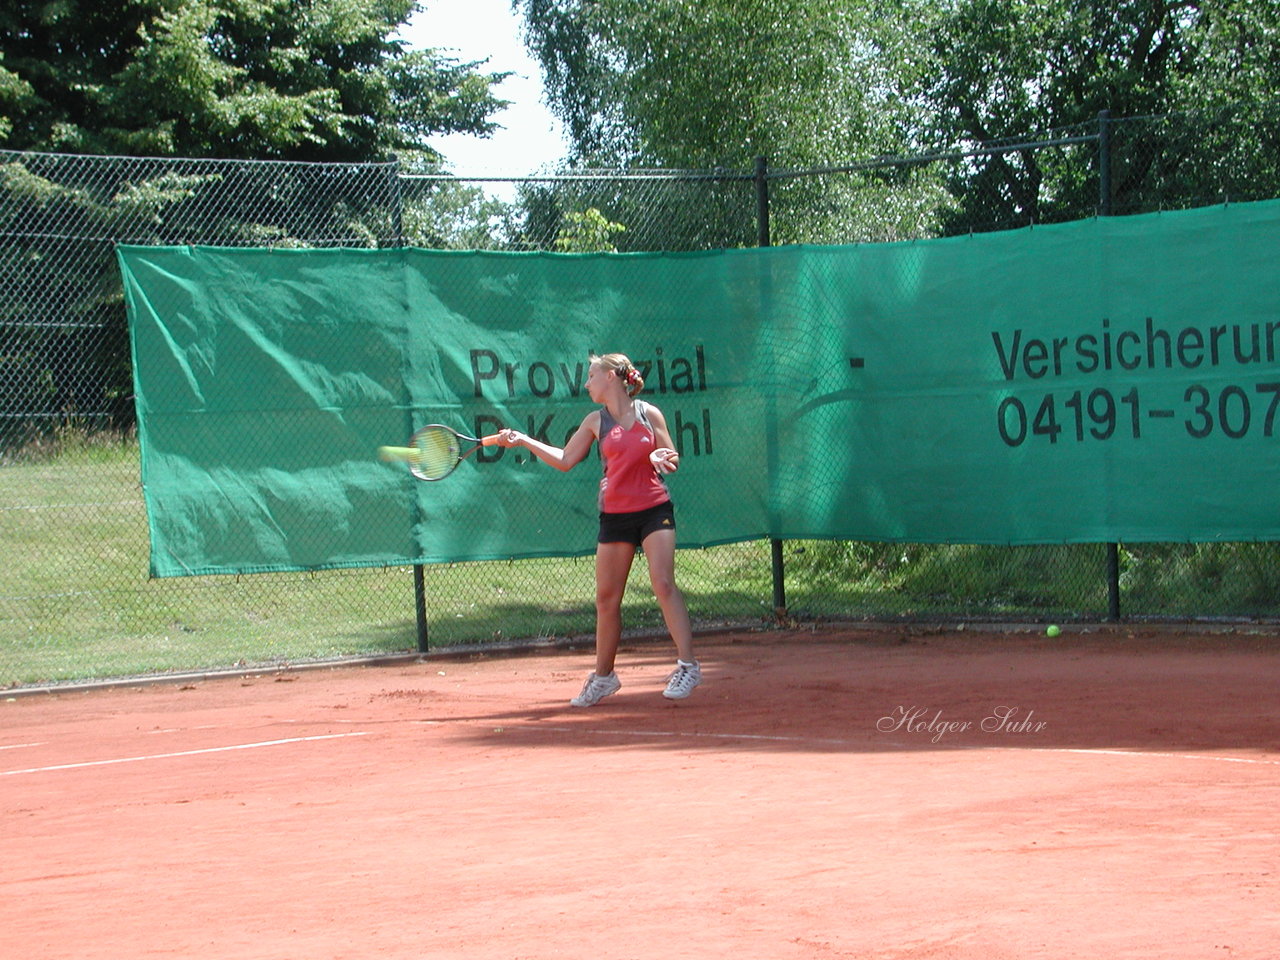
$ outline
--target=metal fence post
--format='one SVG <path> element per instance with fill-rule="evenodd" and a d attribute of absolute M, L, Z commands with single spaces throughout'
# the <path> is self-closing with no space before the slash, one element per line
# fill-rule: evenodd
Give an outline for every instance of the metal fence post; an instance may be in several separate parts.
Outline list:
<path fill-rule="evenodd" d="M 754 179 L 756 188 L 757 208 L 757 241 L 759 247 L 770 247 L 768 171 L 767 159 L 762 156 L 756 157 Z M 785 617 L 786 612 L 785 574 L 782 541 L 771 537 L 772 603 L 775 616 L 779 618 Z"/>
<path fill-rule="evenodd" d="M 392 226 L 393 234 L 392 243 L 395 248 L 401 248 L 405 246 L 403 213 L 404 213 L 404 196 L 403 183 L 400 173 L 400 165 L 398 156 L 392 153 L 388 167 L 390 176 Z"/>
<path fill-rule="evenodd" d="M 1101 110 L 1098 116 L 1099 130 L 1098 140 L 1099 160 L 1099 216 L 1110 216 L 1112 212 L 1111 143 L 1110 110 Z"/>
<path fill-rule="evenodd" d="M 425 566 L 419 563 L 414 565 L 412 569 L 416 635 L 416 646 L 419 653 L 428 653 L 429 641 L 426 601 Z M 403 249 L 406 245 L 403 228 L 404 194 L 398 156 L 392 155 L 390 169 L 392 179 L 391 202 L 391 210 L 394 234 L 392 242 L 395 249 Z M 413 512 L 416 526 L 421 517 L 418 503 L 415 497 Z M 408 427 L 408 433 L 412 433 L 415 428 L 411 421 Z"/>
<path fill-rule="evenodd" d="M 416 625 L 417 651 L 421 653 L 428 652 L 428 631 L 426 607 L 425 567 L 421 564 L 415 564 L 413 568 L 414 598 Z"/>
<path fill-rule="evenodd" d="M 1112 215 L 1111 141 L 1110 110 L 1101 110 L 1098 116 L 1099 132 L 1098 140 L 1099 194 L 1099 215 L 1104 217 Z M 1106 573 L 1108 596 L 1108 620 L 1117 622 L 1120 618 L 1119 546 L 1116 542 L 1106 543 Z"/>

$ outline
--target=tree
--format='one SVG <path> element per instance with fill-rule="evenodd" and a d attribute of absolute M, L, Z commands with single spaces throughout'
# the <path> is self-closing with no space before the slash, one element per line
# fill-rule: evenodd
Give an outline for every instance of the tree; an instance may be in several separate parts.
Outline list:
<path fill-rule="evenodd" d="M 1271 0 L 883 0 L 875 4 L 854 0 L 515 0 L 527 20 L 529 45 L 543 65 L 552 104 L 569 128 L 579 160 L 745 170 L 757 154 L 768 157 L 774 169 L 857 165 L 856 175 L 775 182 L 775 228 L 783 240 L 872 239 L 1014 226 L 1093 215 L 1099 207 L 1098 131 L 1102 110 L 1117 118 L 1183 114 L 1176 125 L 1132 122 L 1115 138 L 1113 196 L 1116 212 L 1222 196 L 1274 196 L 1280 187 L 1275 91 L 1280 84 L 1280 5 Z M 987 150 L 950 165 L 875 165 L 875 157 Z M 1047 136 L 1082 141 L 1056 149 L 1004 149 Z"/>
<path fill-rule="evenodd" d="M 519 229 L 516 206 L 486 195 L 482 189 L 448 177 L 426 179 L 412 178 L 402 183 L 403 194 L 400 209 L 403 242 L 408 245 L 437 249 L 505 249 L 515 246 Z"/>
<path fill-rule="evenodd" d="M 479 72 L 477 63 L 461 63 L 431 51 L 410 51 L 392 36 L 418 6 L 417 0 L 62 0 L 58 3 L 16 0 L 0 11 L 0 148 L 54 152 L 329 161 L 376 161 L 398 152 L 435 154 L 424 142 L 430 134 L 456 132 L 491 133 L 495 127 L 489 117 L 505 105 L 490 89 L 506 75 Z"/>
<path fill-rule="evenodd" d="M 566 224 L 555 241 L 554 247 L 557 251 L 585 253 L 618 252 L 612 241 L 612 235 L 626 231 L 625 225 L 609 221 L 599 210 L 593 207 L 582 211 L 570 211 L 565 216 Z"/>
<path fill-rule="evenodd" d="M 930 140 L 964 146 L 1024 137 L 1036 131 L 1096 131 L 1098 114 L 1106 109 L 1115 118 L 1184 114 L 1182 136 L 1172 136 L 1168 125 L 1131 126 L 1117 164 L 1114 199 L 1121 209 L 1140 209 L 1139 194 L 1158 188 L 1165 200 L 1180 192 L 1204 190 L 1186 178 L 1196 171 L 1183 163 L 1197 152 L 1202 158 L 1224 106 L 1237 113 L 1270 100 L 1280 78 L 1280 6 L 1265 0 L 919 0 L 909 21 L 916 28 L 919 67 L 903 92 L 924 104 Z M 977 161 L 952 187 L 964 196 L 960 222 L 988 221 L 1001 225 L 1089 216 L 1098 206 L 1096 169 L 1081 177 L 1097 149 L 1052 168 L 1056 155 L 1027 150 L 993 155 Z M 1251 152 L 1274 157 L 1275 151 L 1258 150 L 1256 139 Z M 1258 183 L 1253 168 L 1244 180 Z M 1280 187 L 1271 174 L 1269 189 Z"/>
<path fill-rule="evenodd" d="M 0 449 L 46 434 L 59 417 L 124 430 L 132 420 L 123 303 L 109 241 L 286 246 L 336 243 L 377 245 L 401 242 L 418 221 L 403 216 L 398 166 L 389 156 L 423 167 L 439 159 L 425 141 L 434 132 L 492 132 L 490 116 L 504 105 L 490 89 L 502 76 L 425 51 L 410 52 L 393 34 L 418 6 L 414 0 L 15 0 L 0 8 L 0 216 L 6 229 L 0 248 L 0 316 L 5 335 L 0 343 L 0 403 L 10 435 L 0 437 Z M 219 164 L 222 159 L 325 161 L 288 164 Z M 125 159 L 63 157 L 50 154 L 125 154 Z M 460 214 L 448 225 L 463 243 Z M 478 208 L 487 226 L 497 215 Z"/>
<path fill-rule="evenodd" d="M 748 173 L 761 155 L 777 166 L 802 169 L 836 165 L 906 150 L 919 123 L 913 104 L 897 94 L 906 34 L 900 20 L 849 0 L 656 0 L 515 0 L 525 16 L 529 46 L 541 62 L 552 107 L 567 125 L 577 162 Z M 780 181 L 773 194 L 775 209 L 793 208 L 794 214 L 777 218 L 775 234 L 778 242 L 882 239 L 915 234 L 921 222 L 931 222 L 940 192 L 927 176 L 869 170 L 818 186 Z M 740 245 L 742 233 L 729 213 L 721 244 Z M 739 209 L 754 212 L 754 194 L 749 181 L 739 190 Z M 625 210 L 600 206 L 605 215 L 630 225 L 634 220 Z M 672 219 L 672 232 L 683 236 L 706 235 Z M 897 203 L 885 206 L 884 193 L 892 187 Z"/>
<path fill-rule="evenodd" d="M 750 169 L 756 156 L 785 157 L 789 165 L 814 165 L 898 149 L 907 107 L 892 96 L 891 72 L 893 33 L 863 5 L 841 0 L 674 0 L 515 0 L 525 16 L 530 47 L 542 64 L 552 107 L 564 120 L 580 157 L 656 166 Z"/>
<path fill-rule="evenodd" d="M 25 103 L 29 103 L 34 92 L 30 85 L 17 74 L 5 68 L 3 52 L 0 52 L 0 143 L 10 134 L 13 125 L 10 116 L 22 108 Z"/>

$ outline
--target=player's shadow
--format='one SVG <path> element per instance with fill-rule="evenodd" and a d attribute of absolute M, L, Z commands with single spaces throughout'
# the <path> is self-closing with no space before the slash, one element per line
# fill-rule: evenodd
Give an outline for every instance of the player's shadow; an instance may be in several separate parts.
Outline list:
<path fill-rule="evenodd" d="M 703 645 L 703 682 L 688 699 L 673 702 L 661 696 L 671 653 L 656 647 L 625 651 L 618 659 L 623 689 L 588 709 L 569 706 L 585 676 L 580 655 L 573 664 L 552 660 L 560 687 L 541 682 L 517 701 L 493 709 L 467 710 L 454 695 L 438 695 L 439 710 L 414 710 L 415 720 L 462 725 L 473 740 L 490 742 L 498 727 L 504 739 L 530 747 L 611 744 L 637 749 L 863 752 L 996 748 L 1173 751 L 1275 751 L 1280 748 L 1280 718 L 1269 708 L 1280 680 L 1280 662 L 1274 642 L 1217 640 L 1162 648 L 1157 640 L 1136 645 L 1093 638 L 920 636 L 909 635 L 848 642 L 767 640 Z"/>

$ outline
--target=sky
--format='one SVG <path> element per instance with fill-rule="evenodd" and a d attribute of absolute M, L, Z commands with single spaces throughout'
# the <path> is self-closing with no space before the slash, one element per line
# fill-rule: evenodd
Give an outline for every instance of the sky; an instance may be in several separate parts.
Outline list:
<path fill-rule="evenodd" d="M 503 128 L 487 139 L 467 134 L 432 137 L 428 143 L 445 155 L 454 174 L 522 176 L 540 171 L 563 157 L 567 150 L 562 132 L 563 127 L 541 101 L 543 91 L 539 67 L 524 48 L 520 35 L 521 20 L 511 11 L 511 0 L 423 0 L 425 9 L 417 12 L 399 35 L 415 48 L 435 47 L 464 62 L 488 59 L 481 71 L 514 73 L 494 90 L 499 98 L 513 102 L 511 106 L 491 118 Z"/>

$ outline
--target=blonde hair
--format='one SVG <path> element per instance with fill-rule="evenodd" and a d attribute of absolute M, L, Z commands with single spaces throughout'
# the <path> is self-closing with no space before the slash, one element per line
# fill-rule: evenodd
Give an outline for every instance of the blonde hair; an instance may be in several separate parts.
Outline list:
<path fill-rule="evenodd" d="M 605 369 L 612 370 L 622 382 L 628 396 L 634 397 L 643 389 L 644 380 L 633 363 L 624 353 L 610 353 L 602 356 L 590 354 L 590 362 Z"/>

